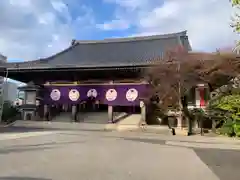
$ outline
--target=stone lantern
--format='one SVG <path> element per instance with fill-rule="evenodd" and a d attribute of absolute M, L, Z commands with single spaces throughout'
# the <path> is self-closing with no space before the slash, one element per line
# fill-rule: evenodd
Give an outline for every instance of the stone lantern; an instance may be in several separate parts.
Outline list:
<path fill-rule="evenodd" d="M 39 105 L 39 99 L 37 95 L 38 95 L 38 91 L 42 88 L 39 86 L 34 84 L 34 83 L 31 82 L 26 85 L 18 88 L 18 89 L 20 92 L 24 92 L 24 95 L 22 103 L 19 107 L 22 112 L 22 119 L 25 120 L 34 120 L 36 116 L 36 110 Z"/>

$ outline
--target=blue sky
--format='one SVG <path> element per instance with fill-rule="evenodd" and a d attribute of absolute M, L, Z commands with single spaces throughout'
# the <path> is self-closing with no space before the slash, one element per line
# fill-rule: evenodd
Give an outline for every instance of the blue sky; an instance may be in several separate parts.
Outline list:
<path fill-rule="evenodd" d="M 233 46 L 238 37 L 230 27 L 230 21 L 233 10 L 228 0 L 130 0 L 0 0 L 0 52 L 8 57 L 9 61 L 24 61 L 47 57 L 60 51 L 68 47 L 72 39 L 98 39 L 122 37 L 147 35 L 171 33 L 180 31 L 187 30 L 191 44 L 194 50 L 213 51 L 217 48 L 228 48 Z"/>

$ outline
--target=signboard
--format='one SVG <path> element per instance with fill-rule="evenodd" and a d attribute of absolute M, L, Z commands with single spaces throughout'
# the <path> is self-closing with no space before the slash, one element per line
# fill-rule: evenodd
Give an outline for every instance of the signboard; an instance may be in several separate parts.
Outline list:
<path fill-rule="evenodd" d="M 125 85 L 117 84 L 119 85 L 110 84 L 108 85 L 80 85 L 72 86 L 74 85 L 68 86 L 45 86 L 44 101 L 44 103 L 49 104 L 62 104 L 66 103 L 71 104 L 78 104 L 82 101 L 86 101 L 87 99 L 92 97 L 93 98 L 101 104 L 116 105 L 128 106 L 133 105 L 139 105 L 140 101 L 140 98 L 146 90 L 147 86 L 146 84 L 137 84 Z"/>

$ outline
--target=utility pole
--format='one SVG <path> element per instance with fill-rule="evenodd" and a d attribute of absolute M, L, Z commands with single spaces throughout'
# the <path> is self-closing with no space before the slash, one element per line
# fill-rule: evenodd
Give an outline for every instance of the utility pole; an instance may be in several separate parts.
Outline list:
<path fill-rule="evenodd" d="M 8 69 L 6 68 L 5 67 L 3 71 L 5 71 L 6 72 L 3 83 L 2 84 L 2 92 L 0 98 L 1 98 L 0 101 L 0 124 L 2 121 L 3 110 L 5 98 L 5 85 L 7 84 L 8 76 Z"/>

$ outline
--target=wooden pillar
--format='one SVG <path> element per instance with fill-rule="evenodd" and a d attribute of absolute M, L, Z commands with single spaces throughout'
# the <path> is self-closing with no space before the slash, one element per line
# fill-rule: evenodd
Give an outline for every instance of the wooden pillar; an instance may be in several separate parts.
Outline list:
<path fill-rule="evenodd" d="M 95 103 L 97 109 L 99 109 L 100 106 L 100 102 L 97 100 Z"/>
<path fill-rule="evenodd" d="M 108 105 L 108 123 L 113 123 L 113 106 Z"/>
<path fill-rule="evenodd" d="M 113 106 L 108 105 L 108 123 L 113 123 Z M 110 84 L 114 84 L 114 81 L 112 80 L 108 83 Z"/>
<path fill-rule="evenodd" d="M 79 105 L 79 111 L 82 111 L 83 108 L 82 101 Z"/>
<path fill-rule="evenodd" d="M 73 122 L 77 121 L 77 106 L 76 105 L 72 105 L 72 121 L 75 121 Z"/>
<path fill-rule="evenodd" d="M 95 111 L 96 109 L 96 101 L 92 101 L 92 110 Z"/>
<path fill-rule="evenodd" d="M 44 120 L 49 120 L 49 110 L 48 105 L 45 104 L 44 107 Z"/>
<path fill-rule="evenodd" d="M 141 115 L 141 119 L 142 123 L 141 121 L 142 124 L 146 124 L 146 107 L 144 102 L 142 101 L 140 101 Z"/>
<path fill-rule="evenodd" d="M 68 104 L 63 104 L 63 108 L 64 112 L 68 112 Z"/>
<path fill-rule="evenodd" d="M 86 102 L 82 102 L 81 107 L 82 111 L 86 111 Z"/>

